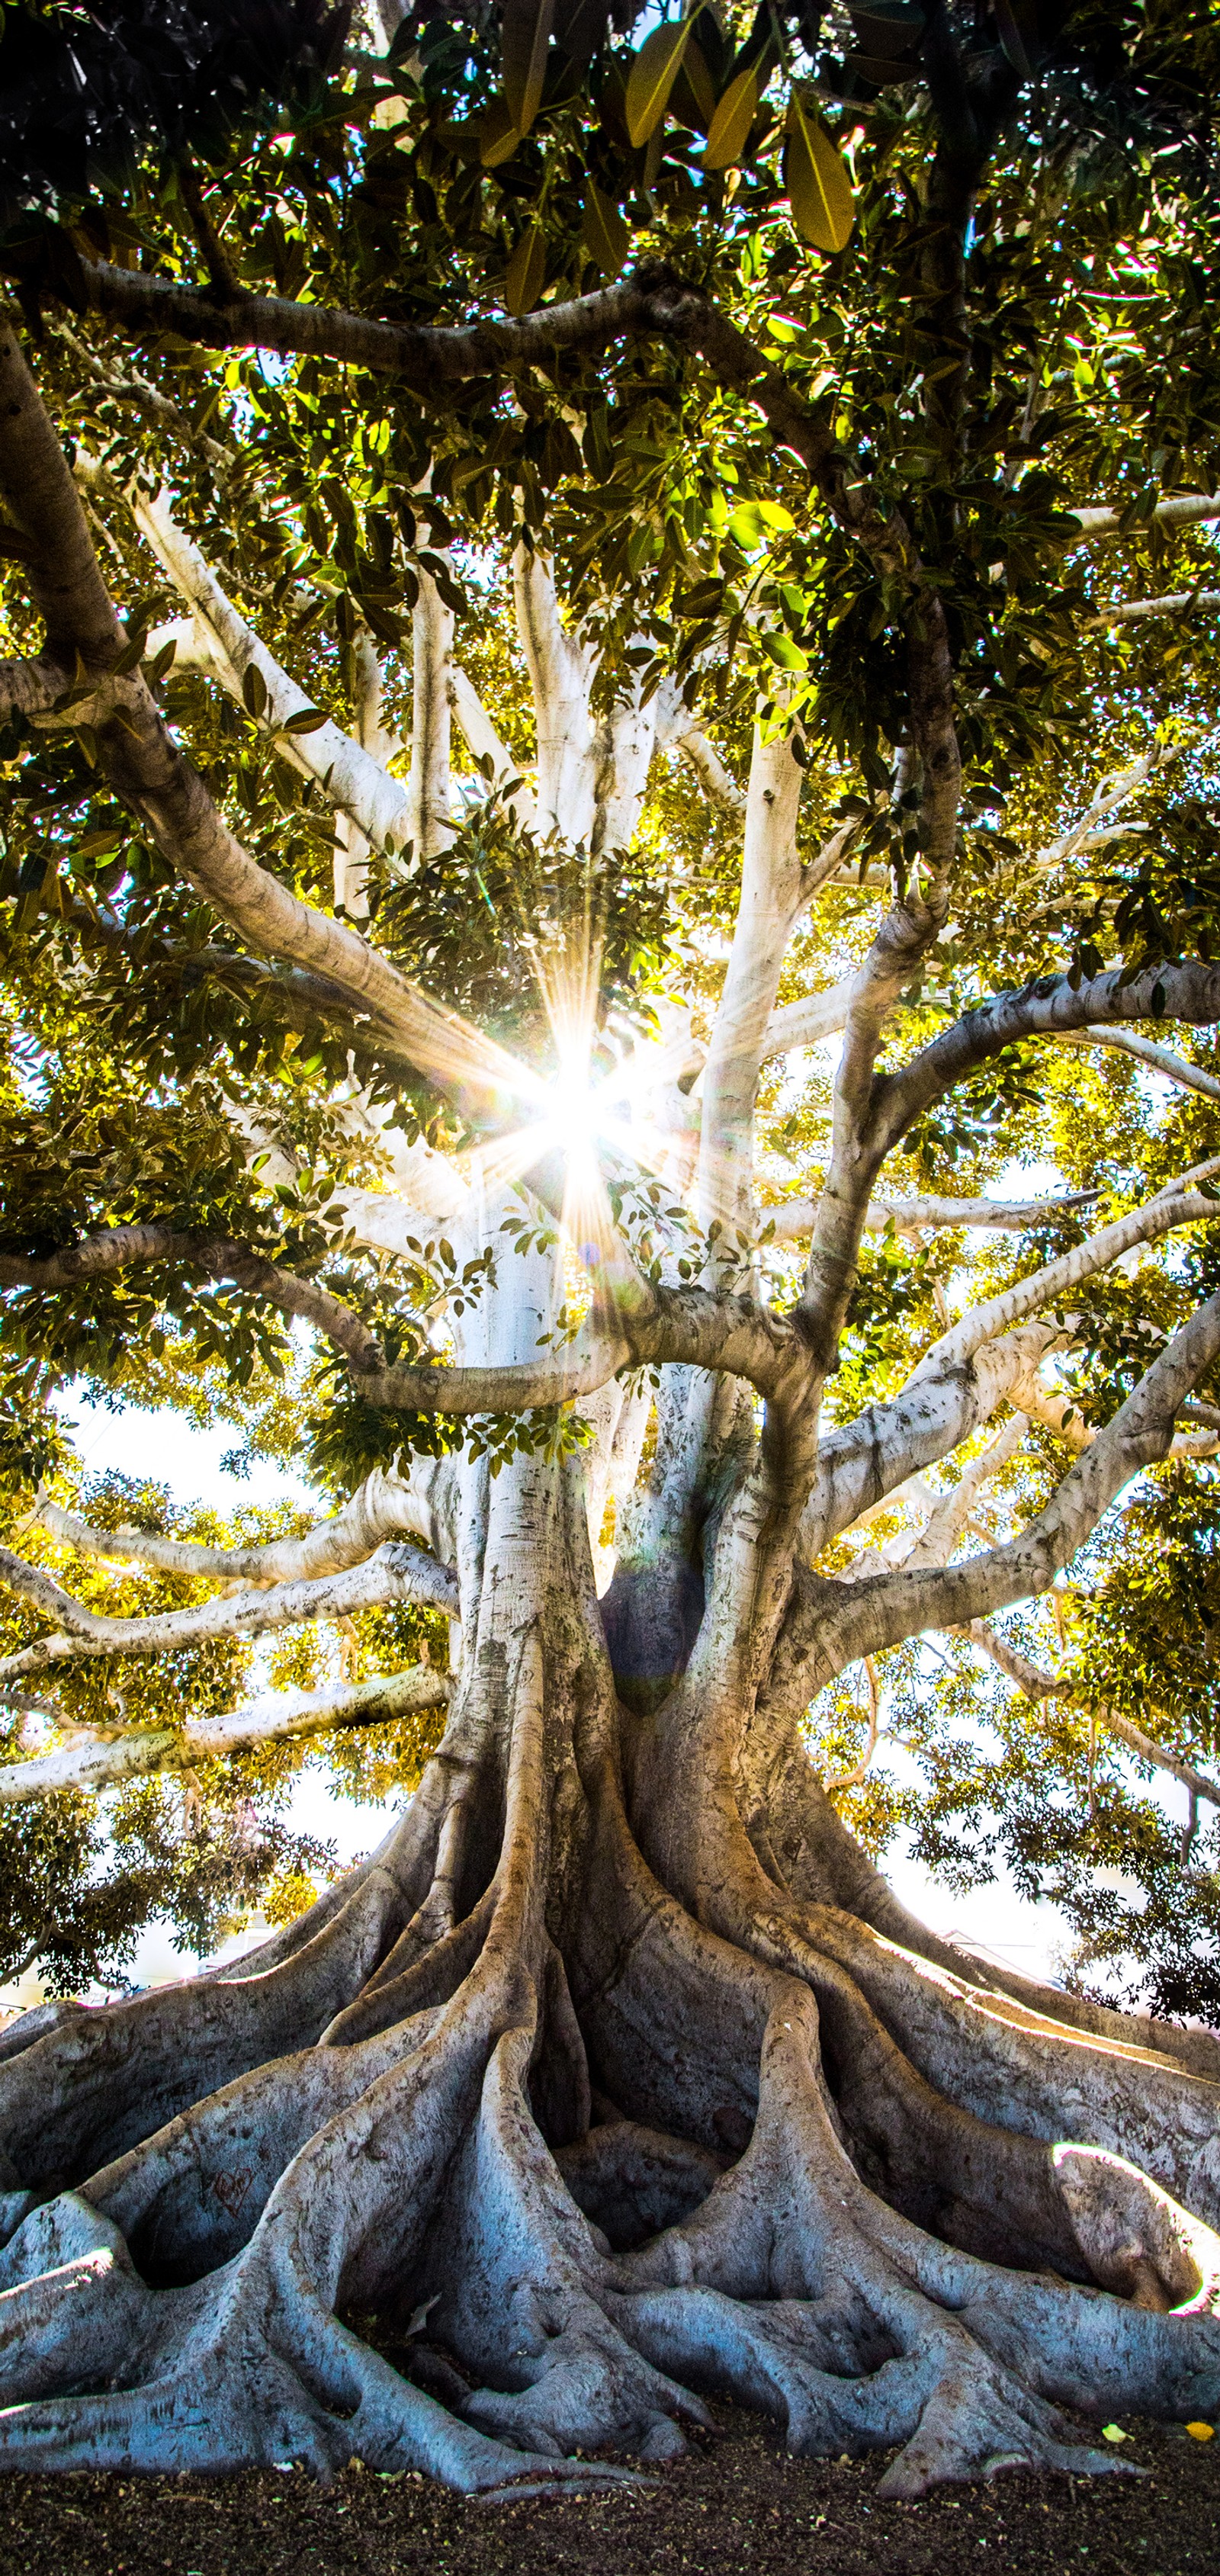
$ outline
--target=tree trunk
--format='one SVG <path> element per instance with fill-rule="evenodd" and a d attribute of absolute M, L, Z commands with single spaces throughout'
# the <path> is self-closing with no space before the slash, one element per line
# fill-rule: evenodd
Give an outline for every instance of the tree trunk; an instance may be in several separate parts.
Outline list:
<path fill-rule="evenodd" d="M 899 2496 L 1019 2460 L 1076 2469 L 1113 2467 L 1058 2410 L 1208 2412 L 1220 2398 L 1220 2165 L 1220 2046 L 1086 2012 L 1064 2020 L 980 1983 L 977 1967 L 907 1925 L 874 1927 L 886 1896 L 789 1741 L 774 1815 L 756 1801 L 777 1748 L 756 1741 L 737 1779 L 715 1764 L 685 1681 L 650 1715 L 630 1718 L 618 1699 L 594 1585 L 579 1461 L 534 1454 L 460 1471 L 469 1529 L 465 1657 L 448 1731 L 419 1791 L 379 1852 L 287 1931 L 229 1969 L 102 2008 L 43 2006 L 6 2034 L 0 2089 L 7 2174 L 1 2457 L 27 2466 L 220 2469 L 293 2457 L 326 2475 L 353 2453 L 386 2470 L 410 2464 L 472 2492 L 629 2475 L 614 2460 L 671 2456 L 715 2390 L 778 2414 L 800 2453 L 896 2447 L 885 2490 Z"/>

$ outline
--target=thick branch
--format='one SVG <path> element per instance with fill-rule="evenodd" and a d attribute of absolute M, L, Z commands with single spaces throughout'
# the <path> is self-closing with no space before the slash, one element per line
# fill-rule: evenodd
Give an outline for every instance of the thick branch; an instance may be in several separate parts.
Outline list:
<path fill-rule="evenodd" d="M 228 1548 L 164 1536 L 125 1525 L 114 1531 L 96 1527 L 40 1494 L 35 1507 L 37 1519 L 56 1539 L 84 1553 L 109 1562 L 133 1563 L 206 1579 L 274 1584 L 321 1577 L 365 1561 L 385 1539 L 406 1535 L 428 1538 L 426 1504 L 395 1472 L 374 1470 L 340 1511 L 300 1537 L 285 1537 L 249 1547 Z"/>
<path fill-rule="evenodd" d="M 1004 994 L 970 1012 L 921 1051 L 905 1068 L 878 1083 L 870 1135 L 870 1146 L 885 1155 L 897 1145 L 914 1118 L 962 1082 L 974 1068 L 1020 1040 L 1154 1020 L 1206 1025 L 1220 1019 L 1220 968 L 1195 960 L 1180 964 L 1151 965 L 1125 985 L 1118 969 L 1073 987 L 1066 976 L 1045 979 L 1019 993 Z M 1154 1012 L 1151 1005 L 1158 986 L 1162 1010 Z"/>
<path fill-rule="evenodd" d="M 127 495 L 137 525 L 190 609 L 200 644 L 199 662 L 241 704 L 246 672 L 257 671 L 267 692 L 261 723 L 294 768 L 324 786 L 328 800 L 350 818 L 376 847 L 402 843 L 408 832 L 408 797 L 401 782 L 391 777 L 375 754 L 328 718 L 306 734 L 287 731 L 290 719 L 310 711 L 310 699 L 282 668 L 228 598 L 195 542 L 177 525 L 166 494 L 147 497 L 134 485 Z M 149 638 L 150 652 L 158 649 L 160 630 Z"/>
<path fill-rule="evenodd" d="M 99 1739 L 75 1740 L 58 1751 L 0 1767 L 0 1806 L 23 1803 L 68 1789 L 93 1793 L 136 1777 L 182 1770 L 197 1762 L 284 1739 L 307 1738 L 341 1728 L 387 1723 L 420 1709 L 445 1707 L 452 1687 L 447 1677 L 422 1665 L 394 1676 L 342 1689 L 276 1694 L 249 1701 L 220 1716 L 186 1720 L 180 1729 L 131 1728 Z"/>
<path fill-rule="evenodd" d="M 867 1231 L 883 1231 L 891 1222 L 898 1233 L 918 1233 L 925 1230 L 950 1229 L 1021 1232 L 1053 1222 L 1057 1218 L 1091 1208 L 1099 1193 L 1083 1192 L 1054 1198 L 1023 1201 L 993 1201 L 984 1197 L 959 1200 L 931 1196 L 891 1197 L 873 1195 L 864 1218 Z M 810 1233 L 816 1219 L 817 1201 L 799 1197 L 783 1203 L 773 1214 L 775 1240 L 787 1241 Z"/>
<path fill-rule="evenodd" d="M 283 1626 L 406 1601 L 459 1616 L 458 1588 L 453 1576 L 415 1545 L 393 1541 L 384 1543 L 368 1561 L 339 1574 L 208 1601 L 183 1610 L 123 1619 L 88 1612 L 39 1568 L 30 1567 L 8 1550 L 0 1550 L 0 1580 L 61 1622 L 61 1631 L 38 1639 L 0 1663 L 0 1681 L 55 1664 L 116 1653 L 149 1654 L 207 1643 L 222 1637 L 258 1635 Z"/>
<path fill-rule="evenodd" d="M 207 1237 L 151 1223 L 114 1227 L 41 1260 L 0 1254 L 0 1287 L 50 1293 L 96 1279 L 114 1277 L 127 1268 L 158 1262 L 199 1270 L 212 1279 L 232 1278 L 239 1286 L 263 1296 L 285 1313 L 314 1323 L 361 1373 L 378 1368 L 383 1357 L 376 1339 L 347 1307 L 316 1283 L 284 1271 L 263 1256 L 229 1240 Z"/>
<path fill-rule="evenodd" d="M 847 1663 L 929 1628 L 961 1627 L 1006 1605 L 1041 1594 L 1081 1546 L 1113 1498 L 1138 1471 L 1168 1455 L 1178 1406 L 1220 1351 L 1220 1299 L 1211 1299 L 1171 1341 L 1119 1412 L 1074 1465 L 1044 1511 L 1014 1540 L 946 1568 L 911 1573 L 903 1569 L 853 1584 L 820 1583 L 794 1615 L 784 1659 L 788 1663 L 794 1643 L 803 1650 L 799 1685 L 808 1697 Z"/>
<path fill-rule="evenodd" d="M 504 1051 L 431 1003 L 350 927 L 315 910 L 255 863 L 228 830 L 199 777 L 176 747 L 145 684 L 133 675 L 113 684 L 123 692 L 122 722 L 103 722 L 98 735 L 102 764 L 115 790 L 145 821 L 167 859 L 258 952 L 282 957 L 323 977 L 343 993 L 347 1006 L 392 1039 L 443 1093 L 481 1110 L 497 1125 L 503 1116 L 503 1085 L 517 1089 L 518 1069 Z M 48 655 L 62 663 L 66 681 L 76 677 L 78 655 L 89 673 L 103 678 L 127 642 L 103 585 L 71 473 L 14 338 L 0 331 L 0 402 L 6 427 L 0 474 L 10 508 L 31 542 L 30 587 L 46 625 Z"/>
<path fill-rule="evenodd" d="M 944 1363 L 915 1375 L 893 1400 L 868 1406 L 855 1420 L 823 1436 L 816 1478 L 802 1522 L 801 1537 L 804 1554 L 813 1559 L 837 1536 L 890 1496 L 913 1474 L 949 1455 L 1006 1400 L 1029 1412 L 1028 1387 L 1043 1356 L 1067 1337 L 1050 1326 L 1031 1325 L 980 1348 L 970 1359 Z"/>

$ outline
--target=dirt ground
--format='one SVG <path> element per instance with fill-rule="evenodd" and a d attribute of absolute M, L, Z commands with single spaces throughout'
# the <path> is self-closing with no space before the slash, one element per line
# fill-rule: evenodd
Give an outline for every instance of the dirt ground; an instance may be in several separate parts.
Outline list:
<path fill-rule="evenodd" d="M 876 2497 L 886 2455 L 853 2465 L 788 2459 L 774 2426 L 736 2409 L 718 2408 L 720 2434 L 640 2490 L 595 2501 L 532 2501 L 505 2508 L 467 2504 L 411 2476 L 390 2479 L 353 2466 L 325 2493 L 300 2471 L 249 2473 L 226 2479 L 5 2476 L 0 2482 L 0 2576 L 166 2576 L 434 2576 L 549 2576 L 549 2571 L 593 2571 L 593 2576 L 740 2576 L 872 2576 L 987 2576 L 988 2567 L 1007 2576 L 1176 2576 L 1220 2569 L 1220 2438 L 1200 2445 L 1178 2428 L 1132 2423 L 1120 2456 L 1148 2473 L 1085 2481 L 1007 2473 L 985 2489 L 944 2490 L 917 2506 L 885 2505 Z"/>

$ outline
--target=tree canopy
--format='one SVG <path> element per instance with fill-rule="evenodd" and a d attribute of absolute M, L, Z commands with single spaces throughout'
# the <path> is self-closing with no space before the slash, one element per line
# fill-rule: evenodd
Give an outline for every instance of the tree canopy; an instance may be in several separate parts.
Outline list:
<path fill-rule="evenodd" d="M 409 2278 L 446 2331 L 400 2368 L 451 2412 L 404 2453 L 485 2487 L 587 2446 L 668 2455 L 702 2378 L 786 2406 L 803 2442 L 856 2441 L 903 2442 L 892 2493 L 1016 2457 L 1095 2467 L 1050 2404 L 1102 2384 L 1103 2302 L 1071 2351 L 1020 2275 L 1113 2293 L 1123 2386 L 1181 2412 L 1212 2362 L 1175 2323 L 1212 2278 L 1214 2040 L 1171 2024 L 1220 2021 L 1220 1712 L 1213 1672 L 1220 1445 L 1218 779 L 1220 436 L 1213 9 L 1017 0 L 608 12 L 595 1 L 246 10 L 8 8 L 0 52 L 0 132 L 12 132 L 1 243 L 3 1213 L 0 1217 L 4 1968 L 37 1962 L 53 1996 L 120 1977 L 154 1911 L 199 1955 L 258 1903 L 272 1934 L 240 1976 L 19 2026 L 0 2096 L 26 2284 L 105 2245 L 156 2291 L 230 2280 L 256 2360 L 236 2397 L 227 2286 L 208 2313 L 209 2431 L 174 2417 L 180 2459 L 221 2465 L 274 2440 L 323 2466 L 362 2408 L 368 2457 L 407 2439 L 358 2320 Z M 64 1388 L 233 1426 L 235 1473 L 255 1455 L 307 1473 L 328 1513 L 189 1510 L 167 1485 L 86 1475 L 57 1410 Z M 1075 1943 L 1055 1993 L 923 1932 L 877 1874 L 901 1834 L 958 1889 L 1011 1874 L 1064 1907 Z M 138 2391 L 104 2421 L 56 2346 L 52 2404 L 12 2442 L 146 2463 L 187 2348 L 141 2286 Z M 863 2206 L 850 2326 L 810 2326 L 819 2256 L 790 2276 L 749 2232 L 779 2192 L 799 2246 L 821 2246 L 846 2153 Z M 350 1879 L 287 1815 L 295 1772 L 320 1757 L 337 1783 L 410 1804 Z M 185 2184 L 241 2085 L 269 2104 L 242 2188 Z M 502 2352 L 511 2205 L 537 2268 L 520 2345 Z M 983 2395 L 943 2319 L 964 2302 L 945 2244 L 974 2264 Z M 920 2234 L 936 2330 L 899 2315 L 907 2227 Z M 764 2352 L 724 2310 L 744 2297 L 794 2309 Z M 889 2355 L 919 2390 L 904 2414 L 879 2393 Z M 381 2183 L 345 2179 L 374 2123 Z"/>

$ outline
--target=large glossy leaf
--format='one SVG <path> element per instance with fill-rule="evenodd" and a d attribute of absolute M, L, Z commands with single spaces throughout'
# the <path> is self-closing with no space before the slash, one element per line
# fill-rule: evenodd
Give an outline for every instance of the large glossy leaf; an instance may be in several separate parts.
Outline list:
<path fill-rule="evenodd" d="M 586 251 L 606 277 L 614 277 L 620 272 L 627 258 L 630 245 L 629 229 L 618 207 L 590 180 L 582 210 L 581 237 Z"/>
<path fill-rule="evenodd" d="M 504 94 L 509 114 L 521 135 L 529 132 L 542 100 L 548 50 L 555 10 L 555 0 L 503 0 L 502 33 Z"/>
<path fill-rule="evenodd" d="M 690 21 L 658 27 L 650 34 L 635 56 L 628 81 L 626 97 L 626 120 L 631 144 L 637 148 L 649 140 L 663 118 L 673 84 L 690 40 Z"/>
<path fill-rule="evenodd" d="M 480 122 L 480 159 L 485 168 L 494 168 L 510 159 L 515 152 L 522 138 L 504 94 L 498 94 L 491 102 Z"/>
<path fill-rule="evenodd" d="M 715 108 L 703 157 L 704 169 L 715 170 L 729 167 L 740 161 L 758 105 L 758 87 L 754 67 L 749 67 L 736 76 Z"/>
<path fill-rule="evenodd" d="M 531 222 L 525 229 L 516 245 L 509 262 L 505 280 L 505 305 L 510 314 L 519 315 L 531 310 L 538 302 L 545 280 L 546 265 L 544 236 L 538 222 Z"/>
<path fill-rule="evenodd" d="M 818 119 L 808 112 L 795 93 L 789 107 L 784 177 L 794 222 L 806 240 L 825 253 L 837 253 L 846 245 L 854 224 L 854 197 L 848 172 L 838 151 Z"/>

